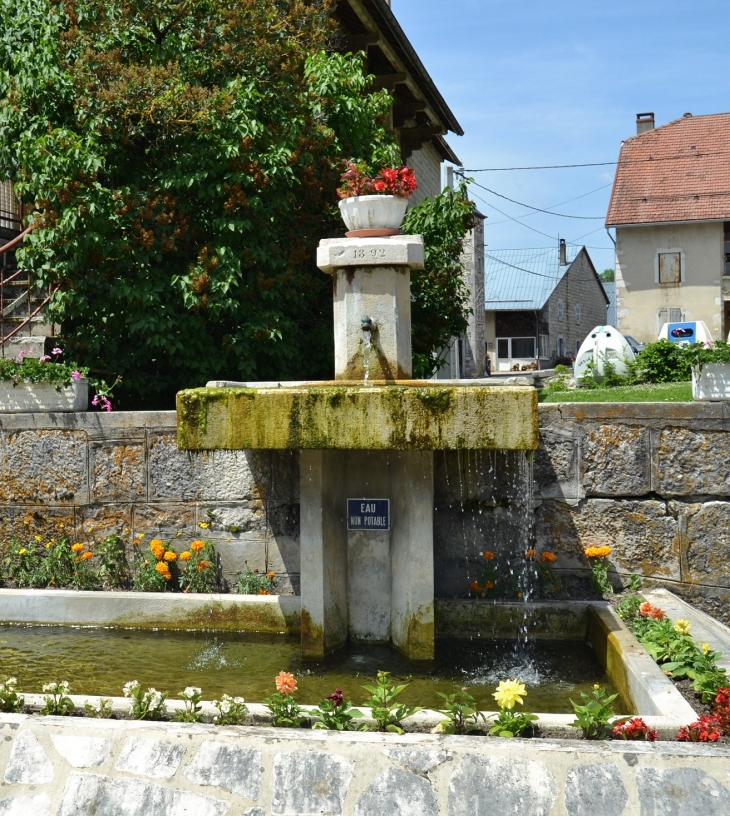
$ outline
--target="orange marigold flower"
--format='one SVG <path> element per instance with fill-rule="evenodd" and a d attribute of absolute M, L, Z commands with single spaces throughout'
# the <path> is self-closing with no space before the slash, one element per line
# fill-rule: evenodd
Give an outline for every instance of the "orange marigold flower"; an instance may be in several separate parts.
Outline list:
<path fill-rule="evenodd" d="M 140 546 L 141 544 L 141 540 L 139 539 L 134 539 L 132 543 L 133 546 Z"/>
<path fill-rule="evenodd" d="M 536 554 L 536 550 L 534 549 L 528 549 L 525 554 L 526 559 L 527 558 L 535 558 Z"/>
<path fill-rule="evenodd" d="M 150 550 L 159 561 L 163 558 L 165 551 L 164 545 L 161 544 L 157 545 L 150 544 Z"/>
<path fill-rule="evenodd" d="M 557 557 L 556 554 L 548 551 L 544 551 L 541 555 L 540 560 L 543 563 L 551 563 L 555 562 Z"/>
<path fill-rule="evenodd" d="M 205 541 L 201 540 L 196 540 L 191 543 L 190 548 L 193 552 L 198 552 L 205 548 Z"/>
<path fill-rule="evenodd" d="M 175 552 L 170 550 L 164 552 L 164 560 L 167 562 L 173 562 L 177 560 L 177 556 Z"/>
<path fill-rule="evenodd" d="M 198 565 L 198 571 L 201 572 L 210 567 L 210 562 L 205 560 L 201 560 Z"/>
<path fill-rule="evenodd" d="M 488 580 L 485 584 L 485 588 L 486 590 L 490 590 L 494 588 L 494 586 L 493 582 L 489 581 Z"/>
<path fill-rule="evenodd" d="M 192 557 L 192 553 L 188 551 L 184 551 L 180 553 L 179 558 L 180 560 L 185 562 L 189 561 Z"/>
<path fill-rule="evenodd" d="M 273 580 L 275 577 L 275 572 L 271 571 L 267 573 L 267 577 L 268 579 Z"/>
<path fill-rule="evenodd" d="M 85 546 L 83 543 L 75 543 L 71 548 L 73 552 L 79 552 L 83 550 Z"/>
<path fill-rule="evenodd" d="M 605 545 L 600 547 L 589 547 L 585 548 L 584 552 L 587 558 L 595 558 L 606 557 L 611 554 L 611 550 L 610 546 Z"/>
<path fill-rule="evenodd" d="M 169 576 L 170 574 L 167 564 L 161 561 L 157 563 L 155 567 L 156 571 L 164 577 Z"/>
<path fill-rule="evenodd" d="M 281 671 L 275 679 L 276 686 L 278 693 L 291 694 L 297 690 L 297 684 L 293 675 L 287 672 Z"/>
<path fill-rule="evenodd" d="M 470 585 L 470 589 L 477 594 L 481 595 L 483 591 L 480 585 L 477 581 L 473 581 Z"/>
<path fill-rule="evenodd" d="M 81 560 L 87 560 L 92 558 L 94 554 L 89 551 L 82 553 Z"/>
<path fill-rule="evenodd" d="M 656 620 L 663 620 L 666 616 L 664 611 L 658 607 L 654 607 L 651 613 L 651 617 Z"/>
<path fill-rule="evenodd" d="M 483 554 L 483 558 L 486 560 L 493 560 L 495 556 L 494 552 L 489 551 L 485 551 Z"/>
<path fill-rule="evenodd" d="M 150 542 L 150 548 L 156 547 L 163 546 L 163 542 L 159 539 L 152 539 Z"/>
<path fill-rule="evenodd" d="M 269 591 L 264 589 L 260 589 L 258 592 L 258 595 L 270 595 L 270 593 Z"/>

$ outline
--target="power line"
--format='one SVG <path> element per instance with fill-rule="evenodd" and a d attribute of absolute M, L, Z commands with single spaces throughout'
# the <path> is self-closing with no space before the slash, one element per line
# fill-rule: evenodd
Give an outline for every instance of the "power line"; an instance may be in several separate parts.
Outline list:
<path fill-rule="evenodd" d="M 609 186 L 612 186 L 612 182 L 607 184 L 576 197 L 556 204 L 548 208 L 549 211 L 557 207 L 575 201 L 604 189 Z M 486 226 L 494 226 L 498 224 L 505 223 L 505 221 L 499 221 L 497 222 L 490 222 L 484 225 Z M 518 217 L 520 220 L 535 214 L 534 212 L 530 212 Z"/>
<path fill-rule="evenodd" d="M 516 200 L 499 193 L 484 186 L 473 180 L 472 184 L 496 196 L 532 210 L 535 211 L 560 217 L 581 220 L 604 220 L 605 216 L 591 217 L 580 216 L 557 213 L 544 209 L 535 207 Z"/>
<path fill-rule="evenodd" d="M 679 159 L 687 159 L 730 154 L 730 151 L 714 151 L 705 153 L 699 152 L 687 153 L 655 158 L 651 157 L 644 159 L 630 159 L 615 161 L 603 162 L 581 163 L 557 165 L 507 167 L 475 168 L 460 168 L 462 173 L 471 172 L 486 172 L 555 169 L 590 167 L 647 163 L 652 163 L 662 161 L 671 161 Z"/>
<path fill-rule="evenodd" d="M 555 242 L 559 241 L 557 237 L 547 234 L 530 226 L 511 216 L 485 200 L 477 194 L 472 191 L 472 195 L 487 206 L 495 210 L 510 220 L 513 221 L 519 225 L 550 239 L 551 241 Z"/>

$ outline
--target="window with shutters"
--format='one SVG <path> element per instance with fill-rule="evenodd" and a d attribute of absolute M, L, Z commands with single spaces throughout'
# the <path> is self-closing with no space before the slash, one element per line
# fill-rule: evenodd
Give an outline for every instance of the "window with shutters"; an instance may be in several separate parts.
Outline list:
<path fill-rule="evenodd" d="M 683 321 L 683 316 L 681 308 L 677 307 L 667 307 L 659 310 L 657 314 L 657 332 L 658 334 L 665 323 L 678 323 Z"/>
<path fill-rule="evenodd" d="M 580 325 L 582 317 L 582 313 L 581 306 L 576 304 L 575 309 L 575 323 Z"/>
<path fill-rule="evenodd" d="M 558 300 L 557 303 L 557 315 L 558 319 L 562 320 L 564 317 L 564 304 L 562 300 Z"/>

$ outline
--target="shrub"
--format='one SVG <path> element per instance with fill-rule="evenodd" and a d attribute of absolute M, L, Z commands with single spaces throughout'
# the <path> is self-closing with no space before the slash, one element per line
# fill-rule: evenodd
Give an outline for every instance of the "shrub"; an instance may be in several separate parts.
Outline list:
<path fill-rule="evenodd" d="M 647 345 L 638 356 L 636 362 L 639 377 L 642 381 L 650 383 L 661 383 L 685 381 L 691 379 L 691 358 L 687 348 L 666 340 L 662 339 L 654 343 Z"/>

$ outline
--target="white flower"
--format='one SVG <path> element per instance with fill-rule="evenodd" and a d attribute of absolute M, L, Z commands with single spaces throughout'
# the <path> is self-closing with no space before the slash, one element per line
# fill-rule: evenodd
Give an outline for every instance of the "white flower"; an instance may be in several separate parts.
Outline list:
<path fill-rule="evenodd" d="M 123 694 L 126 698 L 132 696 L 139 687 L 138 681 L 134 680 L 126 683 L 123 688 Z"/>
<path fill-rule="evenodd" d="M 239 696 L 234 698 L 234 702 L 238 705 L 243 705 L 245 701 L 244 698 Z"/>
<path fill-rule="evenodd" d="M 14 677 L 9 677 L 6 682 L 5 685 L 8 689 L 12 686 L 16 686 L 17 684 L 17 679 Z"/>
<path fill-rule="evenodd" d="M 223 700 L 219 706 L 221 713 L 226 714 L 230 712 L 231 708 L 231 702 L 228 700 Z"/>
<path fill-rule="evenodd" d="M 62 681 L 59 685 L 59 689 L 61 693 L 65 694 L 69 693 L 70 689 L 70 685 L 68 681 Z"/>
<path fill-rule="evenodd" d="M 42 690 L 43 692 L 48 693 L 52 693 L 56 691 L 56 684 L 54 683 L 48 683 L 43 685 Z"/>
<path fill-rule="evenodd" d="M 197 695 L 198 696 L 202 693 L 200 688 L 194 687 L 186 687 L 184 691 L 180 693 L 180 698 L 193 700 Z"/>

